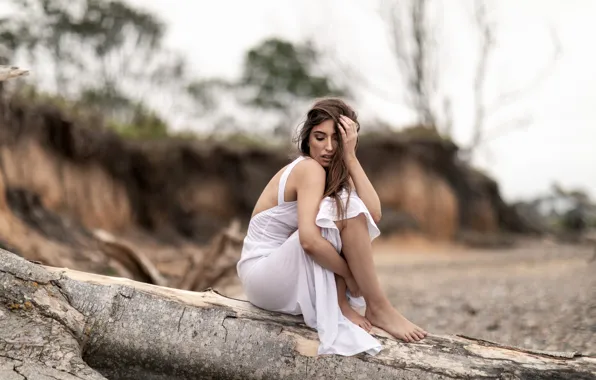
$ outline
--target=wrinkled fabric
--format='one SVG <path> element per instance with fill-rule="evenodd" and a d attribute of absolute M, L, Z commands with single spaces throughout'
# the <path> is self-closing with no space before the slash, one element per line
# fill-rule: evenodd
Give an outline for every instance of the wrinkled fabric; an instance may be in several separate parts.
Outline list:
<path fill-rule="evenodd" d="M 254 305 L 267 310 L 297 315 L 302 314 L 307 325 L 317 330 L 320 342 L 318 350 L 318 354 L 335 354 L 349 356 L 364 352 L 375 356 L 382 348 L 380 342 L 364 330 L 344 317 L 339 307 L 334 273 L 318 265 L 303 249 L 299 240 L 298 229 L 297 202 L 285 202 L 283 196 L 286 182 L 290 172 L 304 157 L 299 157 L 286 168 L 280 180 L 278 199 L 278 205 L 256 215 L 251 219 L 244 242 L 241 258 L 237 266 L 238 273 L 248 300 Z M 332 244 L 339 253 L 343 249 L 339 230 L 334 222 L 338 220 L 335 202 L 332 198 L 324 198 L 321 203 L 315 222 L 321 229 L 322 236 Z M 362 213 L 366 216 L 369 235 L 373 241 L 380 233 L 369 212 L 355 191 L 351 191 L 348 202 L 348 194 L 345 190 L 341 195 L 344 205 L 347 201 L 346 219 L 351 219 Z M 353 306 L 365 307 L 364 298 L 351 297 L 348 292 L 349 301 Z"/>

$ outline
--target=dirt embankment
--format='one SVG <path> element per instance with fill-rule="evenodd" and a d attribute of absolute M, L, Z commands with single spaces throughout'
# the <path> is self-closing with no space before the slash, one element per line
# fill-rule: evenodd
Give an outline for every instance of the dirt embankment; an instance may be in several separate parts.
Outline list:
<path fill-rule="evenodd" d="M 204 246 L 236 217 L 245 227 L 257 198 L 271 176 L 291 158 L 286 148 L 276 150 L 257 147 L 235 147 L 196 141 L 170 140 L 154 142 L 129 142 L 98 126 L 77 124 L 51 106 L 26 104 L 14 99 L 2 111 L 0 122 L 0 242 L 31 259 L 93 271 L 110 271 L 110 261 L 96 258 L 97 243 L 92 239 L 97 230 L 106 231 L 139 250 L 147 252 L 161 271 L 171 277 L 184 276 L 179 266 L 189 266 L 195 248 Z M 381 197 L 384 217 L 380 225 L 384 232 L 416 231 L 434 239 L 451 240 L 468 231 L 483 233 L 507 232 L 531 232 L 514 211 L 502 201 L 496 182 L 457 161 L 457 147 L 448 141 L 430 138 L 408 138 L 403 135 L 362 137 L 358 153 L 360 160 Z M 60 253 L 48 255 L 49 250 Z"/>

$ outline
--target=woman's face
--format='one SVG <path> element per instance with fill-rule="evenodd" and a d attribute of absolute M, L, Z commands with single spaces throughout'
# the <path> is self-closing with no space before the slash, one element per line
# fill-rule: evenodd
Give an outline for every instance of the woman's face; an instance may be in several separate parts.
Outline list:
<path fill-rule="evenodd" d="M 321 165 L 326 168 L 330 165 L 332 157 L 336 152 L 338 144 L 338 137 L 336 134 L 334 126 L 335 124 L 333 120 L 329 119 L 316 126 L 312 129 L 309 137 L 310 155 L 315 160 Z"/>

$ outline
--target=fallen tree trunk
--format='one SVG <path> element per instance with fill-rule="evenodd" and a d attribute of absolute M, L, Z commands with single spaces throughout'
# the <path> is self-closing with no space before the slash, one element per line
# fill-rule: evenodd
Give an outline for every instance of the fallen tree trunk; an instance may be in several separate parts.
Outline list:
<path fill-rule="evenodd" d="M 363 354 L 352 357 L 316 356 L 318 341 L 316 332 L 305 326 L 300 318 L 260 310 L 243 301 L 226 298 L 212 291 L 198 293 L 58 268 L 43 267 L 5 251 L 0 250 L 0 379 L 47 379 L 155 379 L 234 378 L 267 379 L 289 378 L 388 379 L 434 379 L 457 378 L 492 379 L 596 379 L 596 357 L 572 353 L 555 353 L 531 351 L 460 336 L 430 336 L 418 344 L 406 344 L 381 336 L 384 350 L 374 357 Z"/>

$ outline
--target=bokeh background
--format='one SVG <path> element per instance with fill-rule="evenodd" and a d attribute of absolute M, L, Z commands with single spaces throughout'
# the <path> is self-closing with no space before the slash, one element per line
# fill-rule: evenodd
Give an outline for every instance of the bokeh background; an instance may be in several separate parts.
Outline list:
<path fill-rule="evenodd" d="M 243 298 L 235 271 L 244 233 L 257 198 L 269 179 L 297 153 L 291 139 L 314 98 L 339 95 L 357 110 L 362 128 L 358 156 L 379 194 L 383 205 L 382 236 L 372 244 L 381 280 L 392 301 L 408 317 L 433 333 L 463 334 L 536 349 L 596 352 L 596 178 L 595 121 L 596 55 L 590 47 L 596 31 L 596 2 L 589 0 L 553 1 L 423 0 L 394 1 L 278 0 L 173 2 L 162 0 L 1 0 L 0 5 L 0 63 L 30 69 L 30 75 L 2 83 L 0 111 L 0 245 L 8 250 L 42 263 L 198 291 L 212 287 L 229 296 Z"/>

